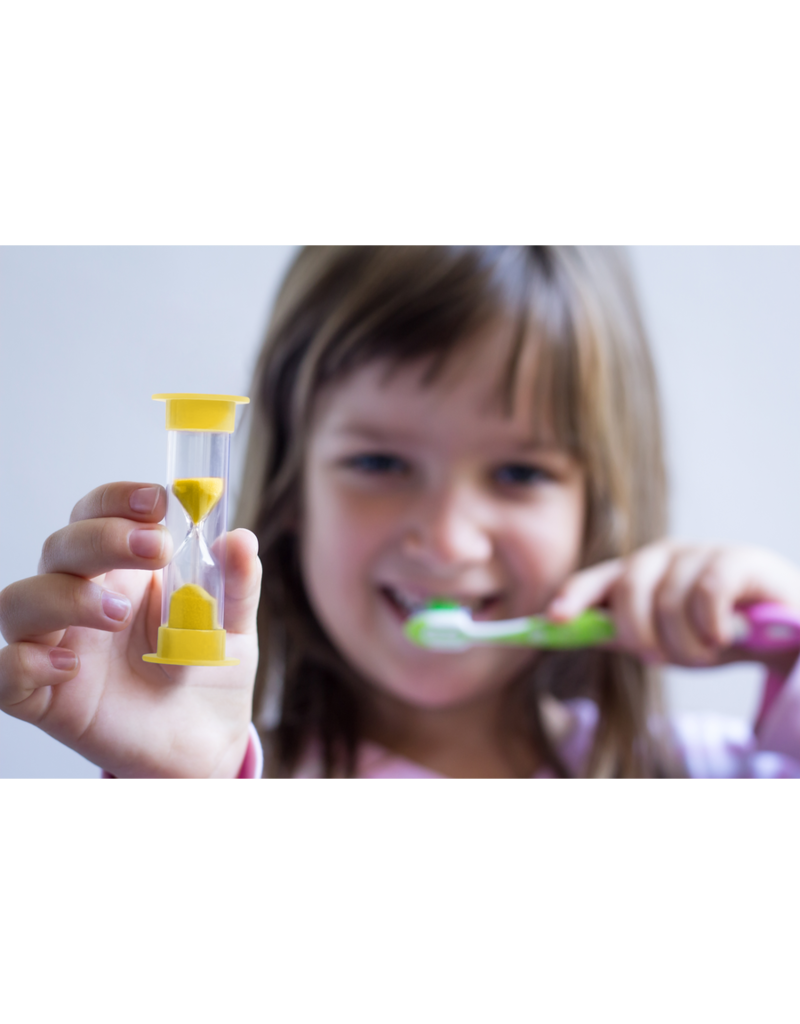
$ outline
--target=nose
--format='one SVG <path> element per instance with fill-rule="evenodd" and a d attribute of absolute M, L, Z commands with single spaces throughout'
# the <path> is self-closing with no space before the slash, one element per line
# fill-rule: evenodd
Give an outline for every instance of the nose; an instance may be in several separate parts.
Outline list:
<path fill-rule="evenodd" d="M 493 549 L 489 513 L 485 502 L 473 487 L 463 485 L 444 487 L 422 500 L 416 509 L 403 541 L 404 554 L 431 572 L 442 574 L 470 565 L 483 563 L 490 559 Z"/>

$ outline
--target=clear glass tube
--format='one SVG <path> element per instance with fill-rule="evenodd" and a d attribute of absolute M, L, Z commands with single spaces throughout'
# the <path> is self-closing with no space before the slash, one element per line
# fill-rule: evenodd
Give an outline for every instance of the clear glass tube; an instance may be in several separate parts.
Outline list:
<path fill-rule="evenodd" d="M 225 559 L 230 438 L 234 430 L 236 406 L 250 402 L 246 396 L 172 393 L 153 395 L 154 400 L 166 402 L 166 423 L 168 438 L 166 526 L 172 538 L 173 558 L 162 572 L 162 610 L 157 652 L 142 655 L 144 661 L 170 665 L 219 666 L 239 664 L 238 659 L 226 657 L 226 636 L 224 625 Z"/>
<path fill-rule="evenodd" d="M 163 572 L 161 625 L 179 629 L 222 629 L 224 621 L 224 576 L 230 434 L 222 432 L 172 430 L 168 432 L 168 460 L 167 465 L 168 499 L 165 523 L 172 537 L 174 556 Z"/>

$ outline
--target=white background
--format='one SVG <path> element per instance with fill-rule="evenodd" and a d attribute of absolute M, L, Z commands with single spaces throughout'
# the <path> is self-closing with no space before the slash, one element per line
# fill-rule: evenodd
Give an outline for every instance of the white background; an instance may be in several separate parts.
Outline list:
<path fill-rule="evenodd" d="M 0 587 L 34 573 L 44 537 L 66 524 L 74 502 L 99 483 L 119 479 L 162 481 L 167 457 L 162 406 L 149 400 L 154 392 L 185 391 L 245 394 L 274 293 L 293 250 L 287 246 L 264 247 L 91 247 L 5 248 L 0 253 L 1 424 L 3 441 L 0 468 L 4 499 L 0 513 Z M 800 563 L 800 483 L 797 472 L 796 440 L 800 435 L 800 309 L 796 297 L 800 273 L 800 247 L 631 247 L 630 254 L 656 356 L 664 399 L 672 493 L 673 533 L 688 539 L 765 544 Z M 749 716 L 758 697 L 760 671 L 752 666 L 735 666 L 708 672 L 669 670 L 668 695 L 674 710 L 704 709 Z M 97 776 L 97 768 L 32 727 L 0 713 L 0 777 Z M 234 468 L 244 448 L 239 430 L 234 439 Z"/>

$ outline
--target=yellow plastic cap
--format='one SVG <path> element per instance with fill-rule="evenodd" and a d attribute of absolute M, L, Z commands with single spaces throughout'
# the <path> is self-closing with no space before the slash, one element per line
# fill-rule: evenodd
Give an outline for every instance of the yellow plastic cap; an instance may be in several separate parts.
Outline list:
<path fill-rule="evenodd" d="M 239 659 L 225 658 L 225 648 L 226 632 L 222 629 L 185 629 L 160 626 L 158 633 L 157 653 L 143 655 L 143 660 L 150 663 L 195 666 L 222 666 L 239 664 Z"/>
<path fill-rule="evenodd" d="M 166 402 L 166 430 L 175 430 L 219 432 L 233 433 L 235 422 L 235 408 L 237 404 L 249 404 L 249 398 L 242 396 L 176 393 L 152 395 L 153 399 Z"/>

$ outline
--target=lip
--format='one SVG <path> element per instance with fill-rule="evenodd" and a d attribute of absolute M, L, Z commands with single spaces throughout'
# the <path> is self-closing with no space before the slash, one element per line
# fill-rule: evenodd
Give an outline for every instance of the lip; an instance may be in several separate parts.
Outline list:
<path fill-rule="evenodd" d="M 471 595 L 464 592 L 446 592 L 443 588 L 437 591 L 423 590 L 419 587 L 395 586 L 391 584 L 378 584 L 377 588 L 382 600 L 400 622 L 405 622 L 417 609 L 407 608 L 407 603 L 397 598 L 398 591 L 407 598 L 420 605 L 420 610 L 434 599 L 450 600 L 470 609 L 472 617 L 476 620 L 489 620 L 495 617 L 503 595 L 498 591 Z"/>

